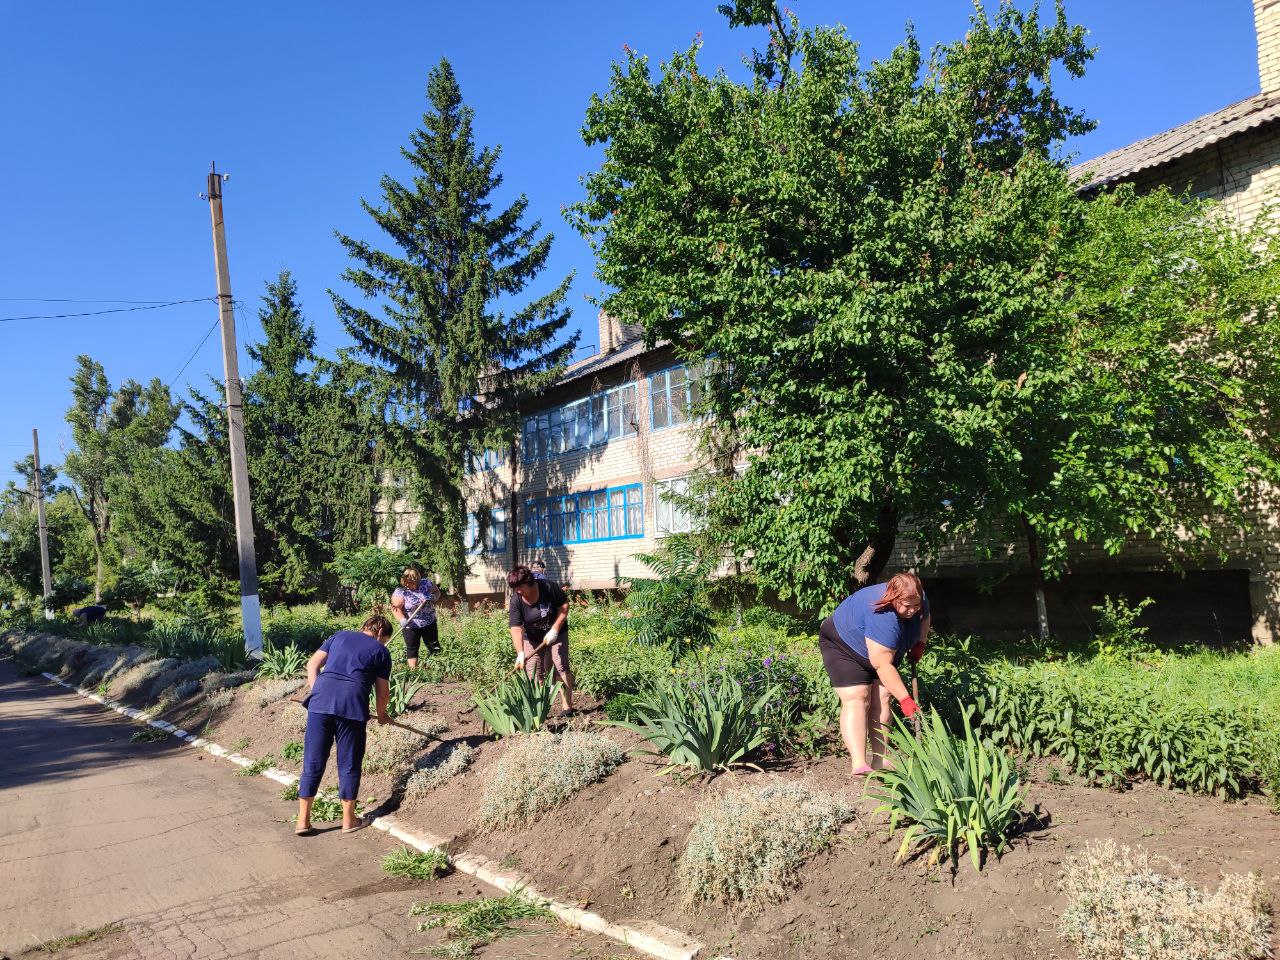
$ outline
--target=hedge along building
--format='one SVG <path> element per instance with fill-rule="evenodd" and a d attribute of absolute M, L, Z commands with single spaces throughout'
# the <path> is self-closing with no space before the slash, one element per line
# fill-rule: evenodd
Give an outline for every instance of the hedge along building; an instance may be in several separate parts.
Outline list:
<path fill-rule="evenodd" d="M 513 563 L 544 559 L 551 577 L 575 589 L 606 589 L 645 571 L 633 555 L 652 549 L 666 532 L 689 528 L 690 517 L 663 496 L 666 491 L 682 492 L 685 479 L 700 467 L 695 427 L 688 423 L 687 411 L 698 382 L 666 346 L 646 350 L 638 330 L 600 316 L 600 352 L 572 367 L 523 419 L 521 437 L 509 451 L 488 451 L 475 459 L 470 473 L 468 543 L 471 565 L 468 595 L 502 597 L 505 572 Z M 1213 642 L 1273 642 L 1280 633 L 1280 509 L 1266 496 L 1254 507 L 1255 526 L 1247 535 L 1224 538 L 1230 550 L 1225 560 L 1183 571 L 1151 541 L 1134 540 L 1118 558 L 1087 545 L 1073 552 L 1070 574 L 1048 590 L 1050 623 L 1058 634 L 1086 632 L 1093 620 L 1091 608 L 1107 593 L 1157 599 L 1149 621 L 1160 633 Z M 1077 166 L 1073 172 L 1086 195 L 1129 181 L 1141 190 L 1164 186 L 1217 200 L 1226 214 L 1246 223 L 1257 216 L 1280 182 L 1280 0 L 1254 0 L 1262 92 L 1241 102 Z M 1036 613 L 1024 542 L 1012 542 L 991 561 L 978 562 L 971 544 L 957 544 L 931 565 L 923 566 L 905 530 L 887 570 L 915 569 L 926 576 L 938 624 L 945 630 L 1024 633 L 1035 629 Z M 381 542 L 397 545 L 414 512 L 401 501 L 387 506 Z M 975 587 L 999 578 L 998 603 Z"/>

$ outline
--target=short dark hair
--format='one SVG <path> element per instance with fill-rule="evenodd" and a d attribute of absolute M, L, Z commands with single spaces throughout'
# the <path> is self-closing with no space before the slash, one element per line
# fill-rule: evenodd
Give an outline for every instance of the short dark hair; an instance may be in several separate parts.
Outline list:
<path fill-rule="evenodd" d="M 541 559 L 536 559 L 529 564 L 531 568 L 545 571 L 546 567 L 546 563 Z"/>
<path fill-rule="evenodd" d="M 529 567 L 522 565 L 517 565 L 507 574 L 507 583 L 510 588 L 514 588 L 534 582 L 534 578 Z"/>

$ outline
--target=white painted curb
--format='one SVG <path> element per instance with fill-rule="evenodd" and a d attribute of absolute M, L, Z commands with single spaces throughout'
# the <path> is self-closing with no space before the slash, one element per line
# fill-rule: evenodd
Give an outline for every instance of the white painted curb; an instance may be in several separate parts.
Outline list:
<path fill-rule="evenodd" d="M 521 896 L 543 905 L 566 924 L 613 939 L 637 951 L 662 960 L 694 960 L 701 954 L 702 944 L 666 927 L 646 922 L 628 924 L 614 923 L 594 913 L 538 894 L 527 876 L 504 870 L 497 862 L 481 855 L 470 853 L 450 854 L 445 839 L 411 833 L 388 815 L 372 819 L 368 824 L 423 852 L 438 851 L 446 854 L 455 868 L 507 893 L 518 892 Z M 244 768 L 250 767 L 254 761 L 208 740 L 196 736 L 163 720 L 153 719 L 149 713 L 136 710 L 46 672 L 41 674 L 47 679 L 131 719 L 161 730 L 184 741 L 189 745 Z M 297 784 L 299 777 L 271 766 L 260 775 L 285 785 Z"/>

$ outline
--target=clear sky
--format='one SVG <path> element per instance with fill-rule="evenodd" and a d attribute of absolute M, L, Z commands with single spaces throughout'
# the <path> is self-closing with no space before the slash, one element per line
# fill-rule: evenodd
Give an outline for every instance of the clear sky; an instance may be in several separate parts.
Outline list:
<path fill-rule="evenodd" d="M 326 294 L 346 265 L 334 229 L 379 240 L 358 199 L 377 200 L 379 176 L 404 172 L 398 149 L 423 112 L 426 71 L 444 55 L 454 63 L 481 142 L 502 144 L 506 188 L 528 194 L 532 211 L 557 238 L 543 287 L 576 270 L 572 301 L 585 345 L 595 342 L 595 311 L 585 298 L 598 291 L 588 246 L 564 224 L 559 208 L 580 198 L 579 178 L 599 160 L 579 135 L 588 96 L 606 87 L 609 66 L 628 44 L 659 61 L 703 32 L 703 63 L 741 72 L 741 57 L 762 34 L 728 30 L 713 0 L 651 0 L 633 3 L 393 0 L 359 4 L 322 0 L 221 0 L 217 3 L 0 0 L 0 317 L 106 309 L 113 303 L 30 303 L 17 298 L 167 302 L 215 294 L 208 207 L 198 199 L 211 159 L 233 176 L 224 191 L 233 292 L 246 306 L 239 339 L 260 337 L 255 311 L 264 283 L 284 267 L 293 272 L 325 353 L 346 341 Z M 1100 128 L 1072 147 L 1083 159 L 1108 151 L 1258 92 L 1251 3 L 1240 0 L 1067 0 L 1069 16 L 1088 27 L 1099 52 L 1086 78 L 1063 87 L 1063 100 L 1086 108 Z M 29 447 L 31 427 L 40 428 L 43 459 L 57 463 L 70 440 L 64 417 L 75 356 L 85 352 L 104 362 L 110 381 L 176 378 L 175 391 L 222 373 L 216 334 L 195 350 L 217 316 L 212 303 L 86 318 L 0 322 L 0 484 Z M 870 58 L 886 55 L 912 20 L 924 45 L 962 35 L 971 6 L 964 0 L 789 0 L 804 23 L 844 23 Z"/>

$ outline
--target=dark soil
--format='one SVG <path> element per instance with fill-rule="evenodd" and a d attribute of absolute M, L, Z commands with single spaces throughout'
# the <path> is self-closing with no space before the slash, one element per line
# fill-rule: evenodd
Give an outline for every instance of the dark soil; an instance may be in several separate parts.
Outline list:
<path fill-rule="evenodd" d="M 480 749 L 472 769 L 418 800 L 404 802 L 399 786 L 405 775 L 366 775 L 361 793 L 374 813 L 393 812 L 407 827 L 454 840 L 454 849 L 480 852 L 528 874 L 541 892 L 591 907 L 611 919 L 652 921 L 701 939 L 707 957 L 732 956 L 737 960 L 877 956 L 894 960 L 942 955 L 958 959 L 1074 956 L 1054 930 L 1065 902 L 1056 890 L 1063 860 L 1093 839 L 1111 838 L 1167 859 L 1164 870 L 1213 887 L 1223 872 L 1259 872 L 1274 894 L 1280 894 L 1280 819 L 1261 796 L 1233 803 L 1178 793 L 1145 782 L 1120 793 L 1063 780 L 1051 764 L 1038 764 L 1028 773 L 1027 800 L 1040 814 L 1009 852 L 977 873 L 969 862 L 930 868 L 922 860 L 894 865 L 898 842 L 889 838 L 886 823 L 847 775 L 847 760 L 836 753 L 761 773 L 750 771 L 682 784 L 650 759 L 632 758 L 609 777 L 523 830 L 483 834 L 473 822 L 486 778 L 508 745 L 485 738 L 465 685 L 443 684 L 423 689 L 405 720 L 420 725 L 431 717 L 447 724 L 445 743 L 462 740 Z M 831 848 L 803 867 L 800 885 L 785 902 L 758 911 L 716 904 L 686 910 L 675 871 L 700 800 L 714 792 L 770 777 L 801 778 L 827 791 L 844 791 L 859 811 Z M 229 748 L 248 737 L 245 756 L 273 755 L 280 769 L 298 769 L 280 759 L 282 746 L 301 737 L 288 716 L 299 707 L 284 700 L 261 709 L 252 701 L 255 684 L 236 689 L 235 703 L 211 717 L 200 695 L 166 717 Z M 604 717 L 599 706 L 585 699 L 569 724 L 581 729 Z M 631 751 L 641 745 L 637 738 L 615 728 L 598 728 Z M 425 742 L 420 757 L 439 745 Z M 337 784 L 331 767 L 325 784 Z"/>

